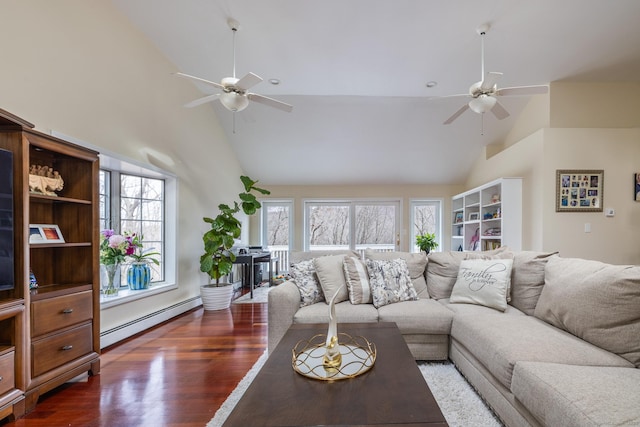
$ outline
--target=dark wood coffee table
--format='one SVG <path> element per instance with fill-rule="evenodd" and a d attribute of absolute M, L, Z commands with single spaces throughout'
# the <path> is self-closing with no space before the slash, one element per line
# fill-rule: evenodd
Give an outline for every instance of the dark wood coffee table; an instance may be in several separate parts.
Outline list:
<path fill-rule="evenodd" d="M 374 366 L 367 372 L 355 378 L 330 382 L 311 379 L 296 373 L 292 367 L 292 349 L 299 340 L 308 339 L 319 333 L 326 334 L 327 324 L 294 324 L 288 331 L 268 359 L 226 421 L 224 426 L 250 427 L 257 426 L 384 426 L 400 425 L 407 426 L 447 426 L 446 421 L 395 323 L 361 323 L 357 324 L 338 324 L 338 331 L 365 337 L 377 346 L 377 356 Z"/>

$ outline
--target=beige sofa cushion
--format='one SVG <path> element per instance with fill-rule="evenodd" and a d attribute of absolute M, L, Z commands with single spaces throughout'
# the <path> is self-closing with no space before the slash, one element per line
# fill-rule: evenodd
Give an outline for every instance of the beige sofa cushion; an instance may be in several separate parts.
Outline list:
<path fill-rule="evenodd" d="M 413 253 L 396 251 L 390 252 L 377 252 L 371 249 L 366 249 L 364 255 L 365 259 L 378 260 L 386 260 L 403 259 L 406 261 L 413 286 L 420 298 L 429 298 L 427 291 L 427 285 L 425 279 L 425 272 L 427 265 L 427 258 L 425 253 Z"/>
<path fill-rule="evenodd" d="M 440 334 L 449 335 L 454 314 L 437 301 L 432 299 L 420 299 L 415 301 L 407 301 L 383 306 L 378 309 L 379 322 L 395 322 L 403 335 L 412 334 Z"/>
<path fill-rule="evenodd" d="M 619 426 L 640 426 L 640 370 L 632 368 L 575 366 L 560 364 L 529 362 L 519 362 L 515 366 L 511 390 L 514 395 L 538 420 L 542 425 L 570 427 Z"/>
<path fill-rule="evenodd" d="M 545 273 L 545 284 L 534 313 L 535 316 L 584 340 L 621 356 L 633 363 L 636 367 L 640 366 L 640 266 L 626 266 L 612 265 L 590 260 L 555 257 L 547 262 Z"/>
<path fill-rule="evenodd" d="M 504 312 L 507 307 L 507 295 L 511 278 L 512 259 L 492 259 L 490 260 L 480 259 L 474 260 L 465 260 L 461 261 L 458 276 L 453 288 L 450 299 L 450 304 L 459 303 L 476 304 L 492 308 Z"/>
<path fill-rule="evenodd" d="M 450 304 L 448 299 L 441 299 L 436 301 L 458 315 L 467 315 L 490 314 L 501 314 L 500 311 L 492 308 L 474 304 L 464 304 L 460 303 Z M 503 313 L 506 315 L 513 315 L 524 316 L 525 314 L 518 309 L 508 304 L 507 307 Z"/>
<path fill-rule="evenodd" d="M 332 255 L 314 258 L 313 263 L 320 285 L 324 294 L 325 302 L 328 304 L 335 297 L 336 303 L 348 300 L 349 296 L 343 266 L 345 255 Z"/>
<path fill-rule="evenodd" d="M 516 251 L 514 255 L 511 282 L 511 299 L 510 304 L 529 315 L 533 315 L 539 297 L 545 282 L 545 267 L 548 260 L 553 256 L 557 256 L 557 252 Z"/>
<path fill-rule="evenodd" d="M 359 323 L 378 322 L 378 312 L 372 304 L 367 304 L 353 305 L 348 300 L 335 305 L 336 318 L 338 319 L 338 328 L 339 332 L 342 330 L 340 324 L 349 323 Z M 329 318 L 329 307 L 325 304 L 313 304 L 313 305 L 302 307 L 296 312 L 293 318 L 293 323 L 322 323 L 328 326 Z"/>
<path fill-rule="evenodd" d="M 520 361 L 536 361 L 582 365 L 634 367 L 629 361 L 580 339 L 562 330 L 555 328 L 532 316 L 519 316 L 495 313 L 480 315 L 455 315 L 452 325 L 451 337 L 460 343 L 506 387 L 510 388 L 514 365 Z"/>
<path fill-rule="evenodd" d="M 461 261 L 467 259 L 480 259 L 494 256 L 505 253 L 510 252 L 507 247 L 502 247 L 495 250 L 478 252 L 460 252 L 456 251 L 438 252 L 431 252 L 428 257 L 428 262 L 426 270 L 426 283 L 430 297 L 436 299 L 450 298 L 453 287 L 456 281 Z"/>

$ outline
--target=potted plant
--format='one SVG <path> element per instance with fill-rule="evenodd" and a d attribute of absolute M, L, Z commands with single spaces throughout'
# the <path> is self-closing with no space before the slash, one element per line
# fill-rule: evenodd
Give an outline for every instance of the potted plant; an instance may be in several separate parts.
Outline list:
<path fill-rule="evenodd" d="M 160 264 L 156 256 L 161 254 L 158 252 L 154 252 L 154 248 L 143 249 L 143 237 L 141 234 L 125 232 L 125 236 L 129 239 L 133 248 L 133 252 L 127 255 L 131 261 L 127 270 L 127 284 L 131 290 L 139 290 L 148 288 L 151 281 L 151 270 L 148 263 Z"/>
<path fill-rule="evenodd" d="M 205 217 L 202 219 L 212 227 L 203 235 L 204 253 L 200 258 L 200 270 L 208 274 L 216 282 L 201 286 L 201 295 L 205 310 L 218 310 L 228 308 L 230 304 L 233 291 L 233 286 L 229 283 L 219 281 L 222 277 L 226 276 L 231 272 L 236 256 L 231 250 L 235 241 L 241 234 L 241 223 L 235 216 L 241 209 L 247 215 L 254 215 L 261 205 L 253 192 L 269 195 L 270 191 L 254 186 L 257 182 L 246 176 L 240 176 L 245 191 L 239 194 L 240 202 L 234 200 L 233 207 L 223 203 L 218 206 L 220 213 L 214 218 Z"/>
<path fill-rule="evenodd" d="M 431 252 L 430 251 L 438 247 L 438 242 L 437 244 L 435 233 L 427 233 L 416 236 L 416 244 L 421 251 L 425 251 L 427 255 Z"/>
<path fill-rule="evenodd" d="M 101 293 L 106 297 L 117 296 L 120 285 L 120 267 L 127 257 L 135 251 L 130 237 L 117 234 L 111 229 L 101 230 L 100 237 L 99 256 L 101 272 Z"/>

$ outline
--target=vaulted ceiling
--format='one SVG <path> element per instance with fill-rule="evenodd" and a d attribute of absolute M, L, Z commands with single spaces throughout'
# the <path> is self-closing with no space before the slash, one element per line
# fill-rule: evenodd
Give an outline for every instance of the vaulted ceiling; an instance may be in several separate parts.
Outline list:
<path fill-rule="evenodd" d="M 336 0 L 314 1 L 288 0 L 111 0 L 152 43 L 182 72 L 217 82 L 232 75 L 232 33 L 226 21 L 231 17 L 241 24 L 236 36 L 236 73 L 239 78 L 250 71 L 265 79 L 250 90 L 294 105 L 293 112 L 287 113 L 253 102 L 244 111 L 233 114 L 216 101 L 195 108 L 210 109 L 220 122 L 246 173 L 266 184 L 323 184 L 460 183 L 485 145 L 502 141 L 531 97 L 503 97 L 499 100 L 511 114 L 504 120 L 467 111 L 449 126 L 442 123 L 469 100 L 464 98 L 428 99 L 432 97 L 466 93 L 471 84 L 481 80 L 481 40 L 475 29 L 486 22 L 492 26 L 485 36 L 485 70 L 505 73 L 498 87 L 545 84 L 556 81 L 640 82 L 640 0 L 450 0 Z M 213 86 L 197 85 L 204 95 L 218 92 Z M 438 84 L 430 89 L 425 85 L 432 80 Z M 279 79 L 279 85 L 269 84 L 269 79 Z"/>

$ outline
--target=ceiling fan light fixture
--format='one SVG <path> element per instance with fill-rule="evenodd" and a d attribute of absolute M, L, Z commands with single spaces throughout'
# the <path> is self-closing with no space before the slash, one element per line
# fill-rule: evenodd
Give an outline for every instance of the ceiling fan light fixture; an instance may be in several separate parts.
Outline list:
<path fill-rule="evenodd" d="M 491 110 L 495 105 L 497 101 L 495 97 L 483 94 L 475 98 L 468 103 L 471 110 L 479 114 L 481 114 Z"/>
<path fill-rule="evenodd" d="M 220 100 L 223 105 L 229 110 L 233 112 L 238 112 L 243 110 L 247 107 L 249 102 L 246 96 L 238 94 L 234 92 L 225 92 L 220 95 Z"/>

